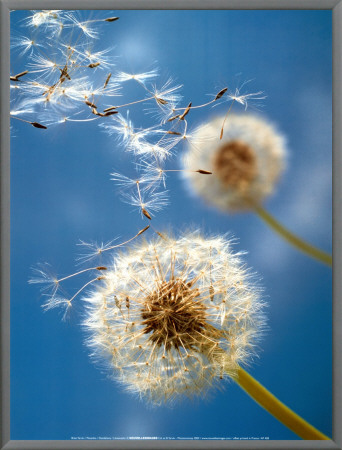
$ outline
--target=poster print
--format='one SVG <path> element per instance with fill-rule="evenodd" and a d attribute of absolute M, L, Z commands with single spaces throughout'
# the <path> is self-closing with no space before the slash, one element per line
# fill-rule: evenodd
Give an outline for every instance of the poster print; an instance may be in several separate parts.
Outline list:
<path fill-rule="evenodd" d="M 169 11 L 13 10 L 11 17 L 11 440 L 221 439 L 226 440 L 274 440 L 331 439 L 332 421 L 331 157 L 332 35 L 331 10 L 235 10 Z"/>

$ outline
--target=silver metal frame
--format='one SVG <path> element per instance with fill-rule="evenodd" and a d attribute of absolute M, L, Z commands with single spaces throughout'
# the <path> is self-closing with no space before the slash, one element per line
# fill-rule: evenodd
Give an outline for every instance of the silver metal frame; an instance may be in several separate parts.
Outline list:
<path fill-rule="evenodd" d="M 341 270 L 342 254 L 341 221 L 342 203 L 341 199 L 342 187 L 341 169 L 342 165 L 342 135 L 341 131 L 342 109 L 342 84 L 341 80 L 342 70 L 342 0 L 174 0 L 168 4 L 159 0 L 0 0 L 0 53 L 1 57 L 0 72 L 1 100 L 0 108 L 1 178 L 1 234 L 0 284 L 1 300 L 1 370 L 0 374 L 1 390 L 1 406 L 0 440 L 2 450 L 19 449 L 33 450 L 40 449 L 160 449 L 332 449 L 342 449 L 342 289 L 342 285 L 337 274 Z M 333 263 L 333 425 L 333 441 L 328 441 L 193 441 L 157 441 L 153 440 L 127 441 L 10 441 L 10 263 L 10 157 L 9 74 L 10 48 L 9 44 L 10 28 L 10 9 L 181 9 L 249 9 L 253 10 L 260 9 L 286 10 L 293 9 L 323 9 L 332 10 L 333 20 Z"/>

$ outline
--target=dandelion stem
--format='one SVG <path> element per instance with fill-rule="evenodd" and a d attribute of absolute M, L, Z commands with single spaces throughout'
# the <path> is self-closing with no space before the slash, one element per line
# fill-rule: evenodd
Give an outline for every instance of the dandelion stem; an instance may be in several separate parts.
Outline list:
<path fill-rule="evenodd" d="M 280 235 L 287 241 L 299 250 L 327 265 L 332 266 L 332 256 L 329 254 L 311 245 L 299 238 L 288 230 L 283 226 L 269 213 L 265 209 L 260 206 L 256 206 L 255 210 L 259 217 L 271 227 L 275 231 Z"/>
<path fill-rule="evenodd" d="M 287 427 L 303 439 L 308 440 L 330 440 L 330 438 L 325 435 L 308 423 L 280 401 L 256 380 L 243 369 L 239 366 L 237 374 L 233 379 L 236 383 L 252 397 L 255 401 Z"/>

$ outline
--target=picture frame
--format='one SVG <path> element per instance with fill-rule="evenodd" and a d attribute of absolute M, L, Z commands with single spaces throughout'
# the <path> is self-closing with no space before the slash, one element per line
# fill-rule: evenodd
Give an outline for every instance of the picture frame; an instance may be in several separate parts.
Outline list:
<path fill-rule="evenodd" d="M 341 225 L 341 201 L 342 183 L 340 173 L 342 161 L 341 151 L 342 139 L 340 131 L 342 87 L 341 81 L 342 63 L 341 45 L 342 39 L 342 0 L 217 0 L 213 1 L 205 0 L 183 2 L 176 0 L 169 5 L 157 0 L 146 0 L 142 2 L 137 0 L 116 1 L 100 0 L 96 2 L 89 0 L 55 1 L 43 0 L 1 0 L 0 5 L 1 45 L 1 137 L 1 313 L 1 406 L 2 416 L 0 433 L 2 449 L 6 450 L 15 449 L 90 449 L 115 448 L 136 449 L 140 448 L 157 449 L 189 448 L 232 449 L 306 449 L 342 449 L 342 434 L 340 424 L 342 420 L 341 406 L 342 400 L 341 382 L 342 360 L 342 342 L 341 309 L 342 288 L 338 275 L 341 265 L 342 254 L 341 249 L 342 244 L 339 232 Z M 10 263 L 10 195 L 10 129 L 8 76 L 10 64 L 9 39 L 10 35 L 9 18 L 10 10 L 43 8 L 52 9 L 57 7 L 61 9 L 97 9 L 134 10 L 138 9 L 193 10 L 229 10 L 295 10 L 326 9 L 332 11 L 333 23 L 333 270 L 333 439 L 329 441 L 288 441 L 196 440 L 113 440 L 109 441 L 77 440 L 56 441 L 52 440 L 10 440 Z"/>

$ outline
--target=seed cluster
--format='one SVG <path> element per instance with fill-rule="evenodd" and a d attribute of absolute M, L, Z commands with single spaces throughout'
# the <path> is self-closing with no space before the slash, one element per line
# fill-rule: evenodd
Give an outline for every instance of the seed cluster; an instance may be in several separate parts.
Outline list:
<path fill-rule="evenodd" d="M 246 190 L 250 184 L 255 178 L 257 174 L 256 156 L 252 148 L 244 142 L 237 140 L 233 140 L 224 143 L 213 156 L 213 164 L 215 173 L 221 180 L 224 186 L 236 189 L 242 192 Z"/>
<path fill-rule="evenodd" d="M 198 343 L 197 334 L 201 332 L 205 329 L 206 323 L 205 307 L 201 302 L 196 302 L 196 298 L 200 295 L 198 289 L 191 290 L 191 282 L 184 283 L 181 279 L 164 282 L 147 299 L 141 314 L 145 328 L 144 332 L 149 335 L 149 340 L 159 346 L 166 342 L 166 350 L 170 350 L 171 346 L 177 349 L 180 347 L 190 350 L 194 348 Z"/>

